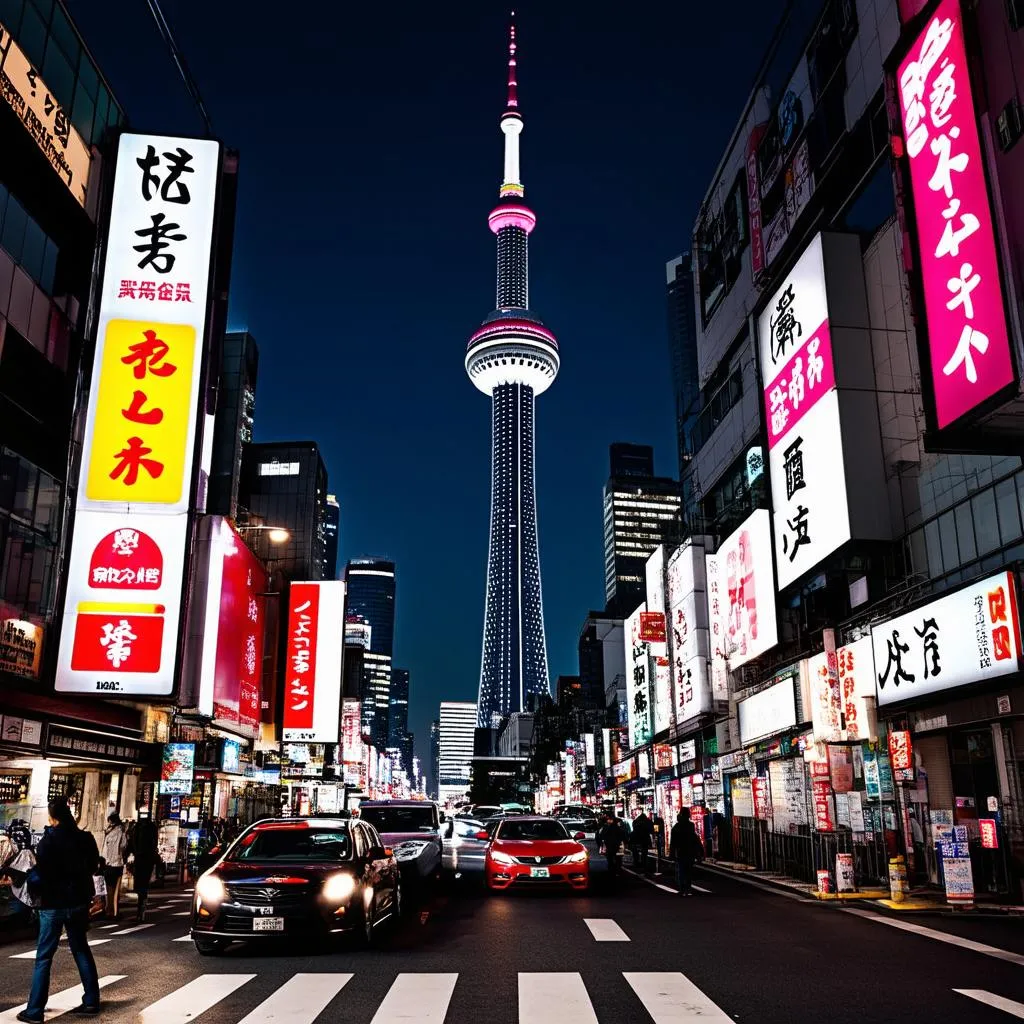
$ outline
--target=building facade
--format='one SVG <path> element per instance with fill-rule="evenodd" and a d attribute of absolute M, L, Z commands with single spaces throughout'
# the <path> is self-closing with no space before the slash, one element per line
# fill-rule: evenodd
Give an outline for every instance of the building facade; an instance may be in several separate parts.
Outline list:
<path fill-rule="evenodd" d="M 244 445 L 252 444 L 259 357 L 259 352 L 255 339 L 246 331 L 225 333 L 220 348 L 220 367 L 207 510 L 213 513 L 236 517 L 238 510 L 238 492 L 241 475 Z"/>
<path fill-rule="evenodd" d="M 474 755 L 474 739 L 477 722 L 478 707 L 474 702 L 458 701 L 441 701 L 438 722 L 438 801 L 451 807 L 467 799 L 471 780 L 471 766 Z"/>
<path fill-rule="evenodd" d="M 591 611 L 582 625 L 578 643 L 579 671 L 584 708 L 590 709 L 606 709 L 614 723 L 625 723 L 626 667 L 624 648 L 623 619 L 610 617 L 600 612 Z"/>
<path fill-rule="evenodd" d="M 492 400 L 492 468 L 491 517 L 478 706 L 481 726 L 489 726 L 511 712 L 524 709 L 528 695 L 550 692 L 542 600 L 535 487 L 535 399 L 553 383 L 560 365 L 556 338 L 529 306 L 528 240 L 537 216 L 524 204 L 519 169 L 519 138 L 524 126 L 517 95 L 515 27 L 510 28 L 507 102 L 500 124 L 504 136 L 505 162 L 499 204 L 487 218 L 497 243 L 497 292 L 495 308 L 469 340 L 465 363 L 470 380 Z"/>
<path fill-rule="evenodd" d="M 337 578 L 338 567 L 337 563 L 340 529 L 340 506 L 336 496 L 329 493 L 326 498 L 326 510 L 324 530 L 325 536 L 323 578 L 332 580 Z"/>

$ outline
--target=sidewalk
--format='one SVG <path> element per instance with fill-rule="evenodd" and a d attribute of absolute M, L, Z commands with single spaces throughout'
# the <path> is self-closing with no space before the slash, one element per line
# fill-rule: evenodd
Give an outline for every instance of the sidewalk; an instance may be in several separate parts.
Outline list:
<path fill-rule="evenodd" d="M 948 905 L 943 895 L 933 890 L 913 890 L 903 902 L 892 901 L 889 889 L 879 888 L 862 889 L 854 893 L 820 893 L 816 886 L 784 876 L 757 870 L 741 863 L 708 859 L 701 862 L 700 868 L 742 881 L 754 882 L 797 894 L 805 898 L 825 902 L 846 903 L 852 901 L 864 901 L 879 909 L 895 913 L 925 913 L 951 915 L 1024 915 L 1024 906 L 991 902 L 983 897 L 972 907 L 956 907 Z"/>

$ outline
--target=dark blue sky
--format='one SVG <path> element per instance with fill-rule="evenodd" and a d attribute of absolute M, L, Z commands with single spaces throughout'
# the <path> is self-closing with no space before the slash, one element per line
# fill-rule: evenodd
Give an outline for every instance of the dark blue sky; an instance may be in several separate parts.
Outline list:
<path fill-rule="evenodd" d="M 257 5 L 236 0 L 163 0 L 163 7 L 201 89 L 217 135 L 241 152 L 240 193 L 231 296 L 231 326 L 249 328 L 262 350 L 255 426 L 258 440 L 318 440 L 342 511 L 340 559 L 378 553 L 398 562 L 396 662 L 411 670 L 411 719 L 421 756 L 439 699 L 475 699 L 478 681 L 489 509 L 489 405 L 463 372 L 466 339 L 494 304 L 494 243 L 486 222 L 501 179 L 506 5 L 485 0 Z M 604 605 L 601 495 L 610 441 L 654 443 L 659 473 L 676 475 L 664 296 L 664 262 L 689 245 L 694 214 L 741 109 L 783 0 L 626 4 L 595 0 L 531 0 L 518 6 L 523 180 L 539 224 L 531 239 L 531 304 L 558 335 L 563 366 L 555 385 L 538 400 L 537 443 L 540 549 L 551 677 L 577 672 L 577 633 L 587 611 Z M 143 0 L 69 0 L 70 10 L 135 128 L 196 134 L 202 129 Z"/>

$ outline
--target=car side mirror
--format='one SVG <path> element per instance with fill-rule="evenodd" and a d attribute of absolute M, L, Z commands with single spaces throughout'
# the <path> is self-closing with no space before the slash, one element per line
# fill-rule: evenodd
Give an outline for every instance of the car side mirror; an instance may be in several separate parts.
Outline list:
<path fill-rule="evenodd" d="M 573 837 L 576 841 L 582 841 L 586 839 L 586 834 L 581 831 L 575 833 Z"/>

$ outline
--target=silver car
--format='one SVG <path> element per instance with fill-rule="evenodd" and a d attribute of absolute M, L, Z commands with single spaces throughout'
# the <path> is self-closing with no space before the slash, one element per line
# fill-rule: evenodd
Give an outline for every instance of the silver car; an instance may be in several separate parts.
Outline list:
<path fill-rule="evenodd" d="M 455 818 L 443 824 L 443 869 L 446 874 L 457 879 L 465 877 L 483 878 L 484 873 L 486 853 L 493 830 L 493 824 L 489 833 L 485 823 L 471 819 Z"/>

